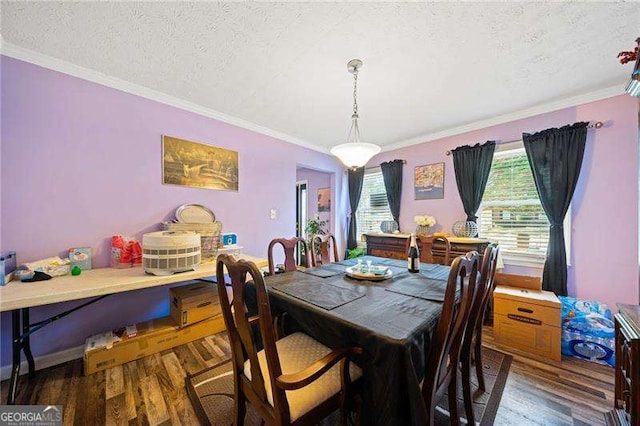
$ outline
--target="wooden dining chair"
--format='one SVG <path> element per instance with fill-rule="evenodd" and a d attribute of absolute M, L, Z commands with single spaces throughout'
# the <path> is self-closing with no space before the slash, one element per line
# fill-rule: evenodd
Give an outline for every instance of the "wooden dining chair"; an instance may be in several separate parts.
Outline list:
<path fill-rule="evenodd" d="M 449 266 L 451 263 L 450 255 L 451 249 L 451 245 L 448 238 L 442 235 L 422 235 L 419 237 L 420 241 L 420 260 L 427 263 L 437 263 Z M 444 244 L 445 250 L 444 256 L 441 260 L 434 257 L 433 247 L 436 241 L 440 241 Z M 406 246 L 407 252 L 408 250 L 410 241 L 408 239 Z"/>
<path fill-rule="evenodd" d="M 298 245 L 304 253 L 300 253 L 300 257 L 305 260 L 305 265 L 309 265 L 309 252 L 307 242 L 302 238 L 294 237 L 289 239 L 279 238 L 274 239 L 269 243 L 268 250 L 268 259 L 269 275 L 275 275 L 275 265 L 273 257 L 273 249 L 278 244 L 282 246 L 285 254 L 285 260 L 284 264 L 285 268 L 285 272 L 292 272 L 297 270 L 297 264 L 295 256 L 295 250 Z"/>
<path fill-rule="evenodd" d="M 311 240 L 311 248 L 312 266 L 316 266 L 319 264 L 326 264 L 332 262 L 330 253 L 333 252 L 333 262 L 338 262 L 339 260 L 337 246 L 335 236 L 332 234 L 315 234 Z"/>
<path fill-rule="evenodd" d="M 463 395 L 466 417 L 469 424 L 475 425 L 471 389 L 471 367 L 474 361 L 479 389 L 485 392 L 485 384 L 483 372 L 482 351 L 482 330 L 485 312 L 493 291 L 499 248 L 496 244 L 491 244 L 485 249 L 479 282 L 476 288 L 464 334 L 461 352 L 461 362 Z"/>
<path fill-rule="evenodd" d="M 465 326 L 468 317 L 476 283 L 476 279 L 478 268 L 478 255 L 475 251 L 454 259 L 448 278 L 442 313 L 440 318 L 426 358 L 425 378 L 422 387 L 422 393 L 428 413 L 428 425 L 434 425 L 435 408 L 446 390 L 448 394 L 450 423 L 455 425 L 459 424 L 456 380 L 460 353 Z M 459 297 L 455 294 L 459 289 Z"/>
<path fill-rule="evenodd" d="M 363 353 L 360 348 L 347 348 L 332 350 L 305 334 L 298 332 L 276 341 L 269 299 L 262 275 L 254 263 L 243 260 L 236 261 L 229 255 L 219 255 L 217 263 L 218 291 L 221 307 L 231 346 L 235 395 L 233 425 L 243 425 L 246 412 L 246 403 L 251 403 L 266 425 L 315 424 L 337 409 L 341 409 L 343 421 L 346 421 L 346 404 L 350 399 L 354 381 L 362 376 L 361 368 L 350 362 L 350 355 Z M 253 281 L 257 302 L 257 315 L 251 317 L 247 301 L 245 280 L 248 276 Z M 233 296 L 230 302 L 223 280 L 225 266 L 230 278 Z"/>

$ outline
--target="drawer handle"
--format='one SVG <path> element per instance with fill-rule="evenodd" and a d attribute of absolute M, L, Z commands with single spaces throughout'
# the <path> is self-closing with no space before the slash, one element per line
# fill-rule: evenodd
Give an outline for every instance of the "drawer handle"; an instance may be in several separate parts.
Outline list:
<path fill-rule="evenodd" d="M 534 311 L 530 309 L 519 307 L 516 309 L 520 312 L 522 312 L 532 314 L 534 313 Z"/>

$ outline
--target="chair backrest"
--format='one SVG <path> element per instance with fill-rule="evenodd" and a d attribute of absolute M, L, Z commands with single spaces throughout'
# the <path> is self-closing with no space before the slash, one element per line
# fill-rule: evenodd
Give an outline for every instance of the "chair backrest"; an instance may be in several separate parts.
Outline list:
<path fill-rule="evenodd" d="M 430 263 L 439 263 L 447 266 L 451 264 L 450 254 L 451 246 L 447 237 L 442 235 L 435 236 L 435 235 L 422 235 L 419 237 L 420 241 L 420 257 L 423 262 Z M 444 244 L 445 250 L 445 254 L 441 261 L 437 262 L 433 255 L 433 247 L 436 241 L 440 241 Z M 405 247 L 408 252 L 410 239 L 408 240 Z"/>
<path fill-rule="evenodd" d="M 269 300 L 263 277 L 255 264 L 245 260 L 235 261 L 230 255 L 218 255 L 217 266 L 218 292 L 222 311 L 229 338 L 232 354 L 233 370 L 236 392 L 242 392 L 264 418 L 285 418 L 287 424 L 290 416 L 288 403 L 284 391 L 276 386 L 275 380 L 282 372 L 277 352 L 276 340 Z M 258 352 L 263 346 L 269 373 L 270 386 L 273 394 L 273 407 L 268 402 L 265 381 L 258 359 Z M 250 316 L 250 310 L 247 304 L 247 290 L 250 286 L 244 285 L 248 274 L 254 283 L 257 305 L 257 315 Z M 224 281 L 225 267 L 230 278 L 233 297 L 230 302 Z M 251 380 L 244 373 L 244 364 L 248 359 L 250 363 Z M 256 324 L 260 330 L 257 334 Z"/>
<path fill-rule="evenodd" d="M 466 353 L 472 349 L 473 340 L 481 333 L 484 319 L 484 315 L 494 287 L 495 276 L 497 265 L 497 260 L 499 248 L 496 244 L 491 244 L 485 248 L 481 270 L 480 278 L 473 297 L 469 318 L 469 320 L 466 325 L 462 351 Z"/>
<path fill-rule="evenodd" d="M 301 238 L 294 237 L 289 239 L 281 238 L 276 238 L 269 243 L 268 250 L 268 256 L 269 274 L 271 275 L 275 274 L 275 264 L 273 258 L 273 249 L 276 244 L 282 245 L 285 255 L 285 272 L 292 272 L 297 270 L 297 266 L 295 256 L 295 250 L 299 243 L 304 253 L 300 253 L 300 257 L 305 259 L 305 265 L 309 265 L 308 258 L 308 246 L 305 240 Z"/>
<path fill-rule="evenodd" d="M 312 265 L 317 267 L 317 264 L 324 264 L 331 263 L 331 250 L 333 253 L 333 262 L 339 261 L 337 246 L 335 236 L 329 233 L 330 234 L 315 234 L 311 240 L 311 249 Z"/>
<path fill-rule="evenodd" d="M 472 252 L 454 259 L 448 279 L 442 313 L 428 352 L 425 365 L 425 380 L 423 385 L 422 392 L 427 408 L 432 407 L 432 402 L 436 400 L 437 395 L 441 395 L 448 384 L 452 371 L 457 368 L 465 325 L 468 318 L 471 303 L 475 287 L 478 268 L 478 252 Z"/>

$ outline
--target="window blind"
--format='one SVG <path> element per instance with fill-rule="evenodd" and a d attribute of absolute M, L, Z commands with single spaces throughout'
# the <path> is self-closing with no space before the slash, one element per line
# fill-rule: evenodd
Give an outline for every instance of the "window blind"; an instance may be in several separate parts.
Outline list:
<path fill-rule="evenodd" d="M 521 255 L 544 261 L 546 254 L 549 236 L 549 223 L 540 203 L 531 171 L 524 148 L 516 148 L 495 153 L 490 174 L 478 215 L 479 232 L 482 237 L 499 243 L 503 254 Z"/>
<path fill-rule="evenodd" d="M 359 244 L 362 244 L 360 236 L 366 233 L 377 233 L 381 232 L 380 223 L 384 221 L 393 219 L 388 203 L 382 173 L 378 168 L 373 170 L 365 172 L 362 191 L 358 209 L 356 213 L 357 223 L 357 234 L 359 238 Z"/>

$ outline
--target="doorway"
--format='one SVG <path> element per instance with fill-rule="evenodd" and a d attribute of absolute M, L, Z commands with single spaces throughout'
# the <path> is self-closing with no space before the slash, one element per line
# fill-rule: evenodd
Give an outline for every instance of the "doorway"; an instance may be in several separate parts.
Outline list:
<path fill-rule="evenodd" d="M 296 184 L 296 237 L 301 238 L 306 238 L 305 229 L 308 217 L 308 188 L 307 190 L 308 182 L 306 181 L 298 181 Z M 306 264 L 306 258 L 304 257 L 301 259 L 299 255 L 301 249 L 300 244 L 297 245 L 295 254 L 298 264 L 305 267 L 311 266 Z"/>

